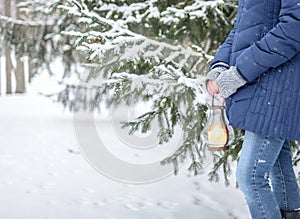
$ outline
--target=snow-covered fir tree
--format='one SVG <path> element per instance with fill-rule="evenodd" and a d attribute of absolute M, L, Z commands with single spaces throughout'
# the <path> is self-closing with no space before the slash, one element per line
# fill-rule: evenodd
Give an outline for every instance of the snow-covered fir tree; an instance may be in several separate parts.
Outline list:
<path fill-rule="evenodd" d="M 65 103 L 67 107 L 76 110 L 81 108 L 95 110 L 104 99 L 109 105 L 117 105 L 122 103 L 133 104 L 143 101 L 152 103 L 152 109 L 132 121 L 128 121 L 124 126 L 128 128 L 130 133 L 138 131 L 146 132 L 150 130 L 153 121 L 158 121 L 160 130 L 157 134 L 160 143 L 168 142 L 173 136 L 175 127 L 180 126 L 183 132 L 183 143 L 173 155 L 163 160 L 163 164 L 174 164 L 175 174 L 181 161 L 191 158 L 189 170 L 196 174 L 200 172 L 207 152 L 200 137 L 201 132 L 206 121 L 207 106 L 205 102 L 205 93 L 202 82 L 203 76 L 207 71 L 208 66 L 213 54 L 230 29 L 236 12 L 236 2 L 219 0 L 209 1 L 192 0 L 184 1 L 163 1 L 153 0 L 143 1 L 139 0 L 133 1 L 116 0 L 100 1 L 92 0 L 82 1 L 70 0 L 58 7 L 74 19 L 74 29 L 62 32 L 67 36 L 76 38 L 76 49 L 87 58 L 83 64 L 89 70 L 81 79 L 80 83 L 76 85 L 69 85 L 58 96 L 59 100 Z M 210 175 L 211 179 L 218 180 L 218 171 L 221 167 L 225 174 L 225 180 L 230 170 L 230 162 L 237 159 L 237 154 L 240 148 L 241 138 L 241 133 L 237 131 L 237 137 L 230 150 L 224 153 L 214 153 L 215 166 Z M 99 79 L 104 82 L 99 84 Z"/>
<path fill-rule="evenodd" d="M 65 84 L 65 89 L 53 96 L 66 107 L 72 110 L 98 110 L 101 102 L 105 101 L 108 106 L 115 106 L 121 104 L 133 104 L 143 102 L 152 103 L 151 111 L 146 111 L 133 121 L 129 121 L 123 125 L 129 129 L 129 133 L 140 131 L 145 132 L 150 131 L 152 122 L 157 121 L 159 125 L 159 131 L 157 135 L 160 143 L 168 142 L 173 136 L 176 127 L 180 127 L 183 133 L 183 140 L 182 144 L 173 155 L 163 160 L 162 164 L 173 164 L 176 174 L 181 161 L 190 160 L 189 171 L 195 174 L 201 173 L 207 151 L 200 136 L 207 119 L 207 111 L 206 94 L 203 85 L 203 77 L 207 71 L 209 63 L 220 44 L 224 39 L 231 28 L 236 14 L 236 0 L 163 0 L 82 0 L 46 1 L 29 0 L 19 5 L 27 16 L 27 21 L 11 20 L 4 16 L 0 17 L 1 39 L 8 44 L 15 46 L 18 54 L 28 54 L 38 66 L 49 66 L 55 58 L 60 57 L 66 67 L 64 78 L 61 83 Z M 209 175 L 211 180 L 217 181 L 223 171 L 227 184 L 231 163 L 237 161 L 243 134 L 241 130 L 235 130 L 235 138 L 228 151 L 213 154 L 214 166 Z M 296 142 L 292 142 L 295 153 L 295 164 L 300 160 Z M 68 78 L 75 74 L 78 78 L 78 83 L 69 82 Z M 82 66 L 80 73 L 72 67 L 78 64 Z M 12 29 L 20 31 L 6 31 Z"/>

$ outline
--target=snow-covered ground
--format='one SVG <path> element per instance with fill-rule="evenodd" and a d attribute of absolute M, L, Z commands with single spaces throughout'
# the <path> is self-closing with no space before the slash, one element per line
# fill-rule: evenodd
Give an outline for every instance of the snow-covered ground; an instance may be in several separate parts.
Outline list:
<path fill-rule="evenodd" d="M 104 176 L 93 168 L 80 152 L 74 129 L 71 112 L 63 112 L 61 107 L 53 103 L 49 99 L 32 93 L 18 96 L 5 96 L 0 98 L 0 218 L 8 219 L 141 219 L 223 219 L 236 218 L 243 219 L 250 219 L 249 213 L 245 202 L 240 191 L 236 190 L 234 180 L 231 187 L 225 187 L 223 183 L 210 183 L 205 174 L 198 176 L 189 176 L 183 167 L 177 177 L 173 175 L 153 183 L 136 185 L 117 182 Z M 105 140 L 108 147 L 110 138 L 113 144 L 115 134 L 108 128 L 105 135 L 110 137 Z M 97 122 L 98 126 L 105 128 L 108 120 L 99 118 Z"/>

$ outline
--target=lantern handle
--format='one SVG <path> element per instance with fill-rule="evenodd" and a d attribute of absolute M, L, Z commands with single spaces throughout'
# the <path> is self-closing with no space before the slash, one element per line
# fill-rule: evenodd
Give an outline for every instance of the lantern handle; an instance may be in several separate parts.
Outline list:
<path fill-rule="evenodd" d="M 213 94 L 212 97 L 212 102 L 211 103 L 213 108 L 215 106 L 214 101 L 215 103 L 214 98 L 215 100 L 215 94 Z M 221 106 L 224 106 L 225 98 L 221 98 L 222 100 L 222 101 L 221 104 L 222 102 Z"/>

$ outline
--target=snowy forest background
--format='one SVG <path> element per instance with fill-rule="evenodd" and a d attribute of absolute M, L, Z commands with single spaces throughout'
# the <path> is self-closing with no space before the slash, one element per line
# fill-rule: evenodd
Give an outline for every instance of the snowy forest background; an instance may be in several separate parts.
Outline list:
<path fill-rule="evenodd" d="M 200 135 L 207 118 L 207 97 L 202 83 L 211 59 L 232 26 L 236 13 L 237 0 L 145 0 L 57 0 L 1 0 L 0 9 L 0 26 L 1 56 L 0 89 L 2 98 L 15 94 L 25 93 L 33 80 L 45 73 L 60 89 L 50 90 L 46 86 L 41 91 L 44 96 L 59 103 L 71 112 L 86 110 L 101 114 L 103 104 L 108 108 L 124 104 L 131 106 L 143 104 L 150 106 L 137 117 L 125 123 L 124 127 L 131 134 L 138 132 L 145 133 L 150 132 L 154 121 L 158 124 L 157 138 L 162 145 L 168 142 L 175 136 L 175 130 L 179 127 L 183 134 L 183 140 L 174 153 L 160 161 L 164 165 L 172 165 L 177 175 L 181 164 L 187 161 L 187 172 L 196 175 L 202 173 L 206 160 L 207 152 Z M 235 138 L 228 151 L 213 153 L 213 165 L 206 173 L 211 181 L 222 181 L 228 186 L 233 167 L 237 161 L 243 135 L 243 131 L 235 130 Z M 299 142 L 293 142 L 294 164 L 298 164 L 300 157 Z"/>

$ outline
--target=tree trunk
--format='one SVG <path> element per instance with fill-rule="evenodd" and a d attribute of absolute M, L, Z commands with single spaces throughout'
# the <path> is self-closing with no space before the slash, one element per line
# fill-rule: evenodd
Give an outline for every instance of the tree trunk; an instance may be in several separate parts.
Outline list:
<path fill-rule="evenodd" d="M 21 61 L 18 57 L 17 61 L 16 70 L 15 69 L 16 85 L 16 89 L 15 93 L 24 93 L 26 91 L 25 84 L 25 78 L 24 69 L 24 65 L 23 61 Z"/>
<path fill-rule="evenodd" d="M 6 66 L 6 92 L 7 94 L 11 94 L 12 92 L 12 79 L 11 77 L 13 68 L 12 64 L 11 55 L 11 50 L 9 46 L 6 46 L 5 48 Z M 9 17 L 10 16 L 11 8 L 11 1 L 9 0 L 5 0 L 5 15 Z"/>
<path fill-rule="evenodd" d="M 31 83 L 32 81 L 32 79 L 34 75 L 35 64 L 31 61 L 33 60 L 28 60 L 29 64 L 29 67 L 28 72 L 29 70 L 28 82 Z"/>
<path fill-rule="evenodd" d="M 26 89 L 25 86 L 25 77 L 24 64 L 22 60 L 21 62 L 21 58 L 16 56 L 16 67 L 15 71 L 16 83 L 16 93 L 24 93 Z M 16 6 L 20 1 L 21 0 L 15 0 L 14 3 L 15 7 L 16 19 L 19 19 L 20 17 L 20 13 Z"/>
<path fill-rule="evenodd" d="M 3 67 L 2 69 L 2 65 L 3 63 L 1 62 L 5 52 L 5 48 L 3 47 L 1 47 L 0 50 L 0 60 L 1 58 L 0 63 L 0 96 L 2 93 L 2 81 L 1 77 L 5 72 L 2 71 Z M 5 8 L 5 4 L 4 4 L 3 0 L 1 0 L 0 9 L 0 14 L 3 15 L 4 15 Z"/>

